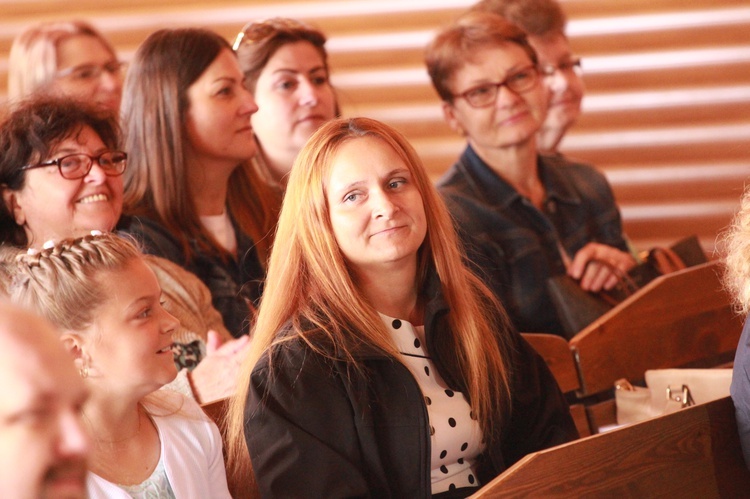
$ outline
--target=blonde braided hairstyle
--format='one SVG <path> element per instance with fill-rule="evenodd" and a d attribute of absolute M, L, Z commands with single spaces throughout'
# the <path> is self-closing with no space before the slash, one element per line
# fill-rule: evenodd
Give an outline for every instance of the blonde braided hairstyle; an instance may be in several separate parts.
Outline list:
<path fill-rule="evenodd" d="M 10 269 L 12 281 L 9 290 L 11 300 L 45 317 L 62 330 L 82 331 L 93 322 L 95 310 L 107 300 L 102 284 L 101 273 L 121 270 L 134 260 L 143 256 L 134 243 L 114 234 L 103 234 L 94 234 L 72 239 L 65 239 L 41 250 L 19 254 Z"/>

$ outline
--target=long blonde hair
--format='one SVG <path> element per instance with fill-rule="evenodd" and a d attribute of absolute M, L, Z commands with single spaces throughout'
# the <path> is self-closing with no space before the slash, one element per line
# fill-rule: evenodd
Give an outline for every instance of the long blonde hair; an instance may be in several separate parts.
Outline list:
<path fill-rule="evenodd" d="M 724 282 L 737 306 L 738 311 L 744 314 L 750 313 L 750 184 L 746 188 L 742 197 L 740 210 L 735 216 L 730 226 L 723 236 L 726 254 L 725 260 L 726 266 L 724 277 Z"/>
<path fill-rule="evenodd" d="M 510 377 L 506 338 L 510 326 L 502 308 L 483 284 L 465 267 L 450 216 L 414 150 L 402 135 L 388 126 L 367 118 L 336 119 L 322 126 L 312 137 L 300 153 L 293 167 L 283 205 L 256 328 L 252 350 L 243 365 L 237 393 L 230 405 L 228 432 L 230 467 L 236 466 L 245 451 L 244 428 L 244 412 L 252 369 L 263 354 L 269 355 L 275 347 L 291 339 L 300 339 L 313 349 L 326 355 L 320 340 L 332 345 L 354 370 L 361 368 L 351 352 L 358 343 L 365 343 L 398 360 L 399 355 L 377 313 L 353 280 L 349 268 L 333 234 L 326 197 L 326 187 L 332 163 L 342 144 L 363 137 L 372 137 L 380 140 L 395 151 L 409 168 L 424 205 L 427 222 L 427 235 L 418 254 L 418 290 L 422 288 L 432 268 L 438 275 L 445 300 L 450 308 L 450 335 L 446 349 L 453 352 L 471 404 L 486 436 L 490 437 L 499 427 L 498 422 L 508 408 Z M 291 323 L 291 334 L 279 335 L 286 325 Z"/>

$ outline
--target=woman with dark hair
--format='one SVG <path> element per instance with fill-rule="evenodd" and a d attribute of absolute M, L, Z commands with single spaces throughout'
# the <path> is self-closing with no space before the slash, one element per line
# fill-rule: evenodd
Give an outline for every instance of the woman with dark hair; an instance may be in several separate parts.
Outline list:
<path fill-rule="evenodd" d="M 216 33 L 201 28 L 155 31 L 138 49 L 126 79 L 122 113 L 126 148 L 132 158 L 125 176 L 125 211 L 138 217 L 128 229 L 144 244 L 146 251 L 169 259 L 196 274 L 210 289 L 215 307 L 220 311 L 229 330 L 236 336 L 249 332 L 249 319 L 261 294 L 265 263 L 272 240 L 279 200 L 277 194 L 260 179 L 250 163 L 257 150 L 250 118 L 258 109 L 252 96 L 243 85 L 243 75 L 230 45 Z"/>
<path fill-rule="evenodd" d="M 245 86 L 252 93 L 259 108 L 252 118 L 253 129 L 259 146 L 256 162 L 260 172 L 268 182 L 283 187 L 295 158 L 308 139 L 319 126 L 339 114 L 334 90 L 330 83 L 327 53 L 325 49 L 326 36 L 315 28 L 298 20 L 285 18 L 273 18 L 264 21 L 248 23 L 237 36 L 234 46 L 245 78 Z"/>
<path fill-rule="evenodd" d="M 542 83 L 536 54 L 521 30 L 495 14 L 484 12 L 471 12 L 438 34 L 426 50 L 426 64 L 434 87 L 443 100 L 442 106 L 447 123 L 467 140 L 467 147 L 457 163 L 437 182 L 466 241 L 470 255 L 506 308 L 515 326 L 522 331 L 562 334 L 562 328 L 546 286 L 548 277 L 566 273 L 578 281 L 583 290 L 596 292 L 617 285 L 617 274 L 625 272 L 635 264 L 624 239 L 619 211 L 606 178 L 591 166 L 567 161 L 564 157 L 540 155 L 537 151 L 537 134 L 546 116 L 548 92 Z"/>
<path fill-rule="evenodd" d="M 75 101 L 42 97 L 20 102 L 0 124 L 0 183 L 3 199 L 0 209 L 0 247 L 9 254 L 28 249 L 40 250 L 47 242 L 86 235 L 93 231 L 108 232 L 130 224 L 127 217 L 121 218 L 123 194 L 122 175 L 127 167 L 128 155 L 119 149 L 119 130 L 112 117 L 104 117 Z M 177 380 L 170 386 L 205 402 L 226 396 L 234 390 L 235 357 L 243 353 L 248 339 L 234 340 L 224 326 L 220 314 L 213 308 L 209 291 L 197 277 L 170 261 L 150 255 L 145 259 L 158 278 L 166 299 L 166 307 L 181 323 L 174 333 L 174 358 L 181 370 Z"/>
<path fill-rule="evenodd" d="M 466 497 L 528 453 L 569 441 L 577 436 L 567 405 L 544 362 L 511 327 L 501 307 L 486 287 L 464 266 L 450 217 L 413 148 L 396 130 L 368 118 L 336 119 L 322 126 L 304 147 L 292 168 L 250 356 L 245 361 L 238 391 L 229 413 L 229 456 L 236 464 L 248 448 L 262 497 L 423 497 L 445 493 L 447 497 Z"/>

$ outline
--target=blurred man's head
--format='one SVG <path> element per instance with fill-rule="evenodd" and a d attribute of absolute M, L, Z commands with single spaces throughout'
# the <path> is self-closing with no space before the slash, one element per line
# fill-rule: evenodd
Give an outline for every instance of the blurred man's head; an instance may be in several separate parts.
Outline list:
<path fill-rule="evenodd" d="M 57 332 L 50 324 L 36 316 L 5 303 L 0 303 L 0 418 L 0 497 L 11 499 L 62 498 L 85 498 L 86 457 L 89 449 L 89 440 L 81 424 L 81 407 L 88 395 L 81 379 L 75 371 L 72 358 L 64 351 Z"/>

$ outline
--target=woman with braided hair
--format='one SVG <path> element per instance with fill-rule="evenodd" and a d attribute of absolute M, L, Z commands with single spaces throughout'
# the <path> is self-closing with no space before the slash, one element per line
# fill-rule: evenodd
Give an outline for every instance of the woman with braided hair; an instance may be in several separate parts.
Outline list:
<path fill-rule="evenodd" d="M 137 248 L 125 239 L 113 234 L 99 234 L 64 240 L 50 247 L 19 255 L 11 268 L 12 282 L 9 290 L 12 300 L 35 311 L 52 322 L 61 332 L 61 342 L 74 357 L 76 366 L 90 391 L 90 396 L 82 410 L 85 425 L 89 427 L 93 442 L 87 489 L 90 498 L 147 497 L 229 497 L 218 429 L 202 412 L 195 402 L 175 392 L 159 389 L 174 379 L 177 370 L 172 360 L 172 333 L 179 322 L 162 307 L 160 284 Z"/>
<path fill-rule="evenodd" d="M 46 241 L 82 236 L 94 231 L 124 230 L 131 222 L 130 217 L 121 217 L 123 202 L 123 175 L 130 156 L 119 150 L 118 126 L 111 118 L 98 116 L 95 111 L 72 101 L 39 96 L 16 104 L 13 110 L 0 124 L 0 188 L 3 198 L 0 208 L 0 246 L 6 251 L 31 248 L 40 249 Z M 224 325 L 221 315 L 212 305 L 212 297 L 207 287 L 193 274 L 164 258 L 152 257 L 146 261 L 156 274 L 165 295 L 167 310 L 181 321 L 174 335 L 174 356 L 181 373 L 170 386 L 204 403 L 233 394 L 237 361 L 249 344 L 248 337 L 234 340 Z"/>

